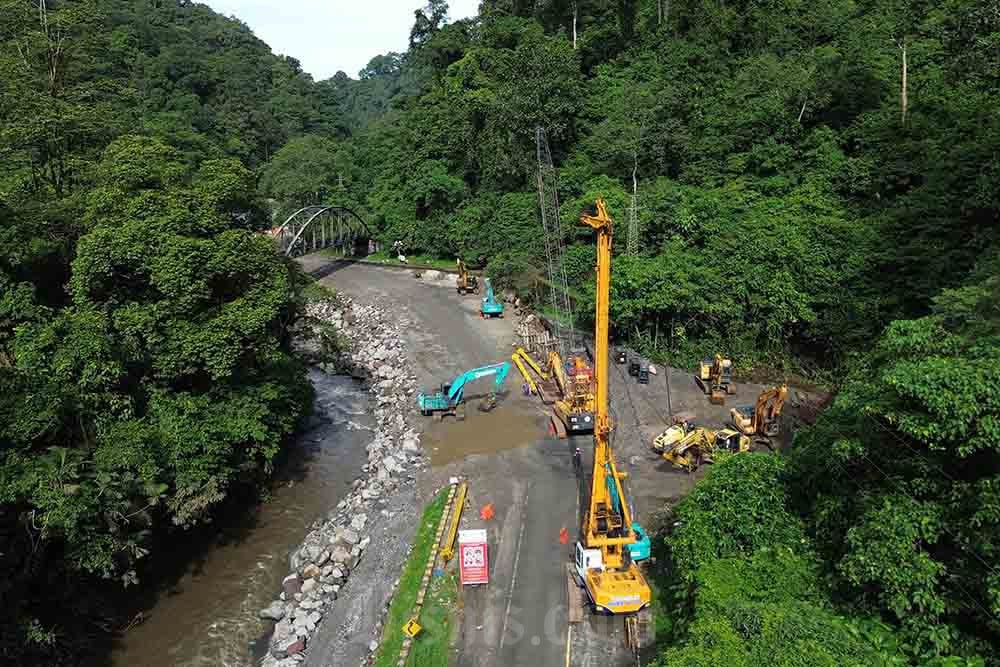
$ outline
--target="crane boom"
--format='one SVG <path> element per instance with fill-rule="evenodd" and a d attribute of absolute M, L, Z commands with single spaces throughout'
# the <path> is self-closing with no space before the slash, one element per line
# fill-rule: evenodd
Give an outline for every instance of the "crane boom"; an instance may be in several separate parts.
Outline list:
<path fill-rule="evenodd" d="M 594 213 L 583 213 L 580 221 L 597 231 L 597 284 L 595 304 L 595 353 L 596 415 L 594 433 L 594 456 L 590 500 L 583 530 L 583 540 L 576 548 L 576 566 L 577 572 L 595 608 L 614 614 L 630 614 L 645 608 L 651 600 L 650 588 L 633 560 L 629 547 L 637 541 L 628 504 L 621 481 L 625 476 L 617 471 L 610 441 L 612 427 L 608 407 L 609 369 L 609 312 L 611 268 L 612 222 L 603 199 L 598 199 Z"/>

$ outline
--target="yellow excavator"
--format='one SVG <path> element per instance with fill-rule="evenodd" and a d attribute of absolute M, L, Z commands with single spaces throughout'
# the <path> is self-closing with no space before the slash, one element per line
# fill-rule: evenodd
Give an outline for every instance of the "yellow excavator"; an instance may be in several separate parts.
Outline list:
<path fill-rule="evenodd" d="M 705 359 L 700 363 L 698 376 L 696 378 L 703 391 L 710 396 L 710 403 L 724 405 L 726 395 L 735 393 L 735 388 L 733 384 L 733 365 L 731 360 L 716 354 L 714 358 Z"/>
<path fill-rule="evenodd" d="M 752 443 L 750 438 L 732 429 L 724 429 L 717 431 L 703 427 L 696 426 L 689 422 L 683 422 L 669 428 L 654 439 L 652 448 L 666 460 L 678 468 L 682 468 L 690 472 L 696 470 L 701 464 L 714 462 L 714 456 L 717 452 L 742 453 L 751 451 Z"/>
<path fill-rule="evenodd" d="M 463 260 L 457 259 L 458 276 L 456 284 L 457 293 L 461 295 L 467 293 L 479 294 L 480 289 L 479 286 L 478 278 L 470 273 L 467 266 Z"/>
<path fill-rule="evenodd" d="M 599 198 L 593 214 L 586 212 L 581 216 L 581 222 L 597 231 L 597 278 L 595 322 L 596 418 L 592 477 L 589 502 L 582 528 L 582 538 L 575 547 L 575 571 L 578 581 L 585 589 L 593 609 L 597 612 L 626 617 L 626 635 L 636 636 L 637 613 L 649 606 L 652 592 L 631 555 L 630 546 L 638 541 L 623 484 L 626 474 L 618 472 L 611 447 L 610 436 L 612 429 L 608 408 L 609 370 L 609 352 L 608 343 L 612 226 L 604 201 Z"/>
<path fill-rule="evenodd" d="M 746 406 L 733 408 L 730 413 L 732 421 L 737 430 L 744 435 L 767 439 L 777 436 L 780 430 L 780 416 L 788 394 L 788 385 L 782 385 L 763 391 L 759 396 L 754 406 Z"/>

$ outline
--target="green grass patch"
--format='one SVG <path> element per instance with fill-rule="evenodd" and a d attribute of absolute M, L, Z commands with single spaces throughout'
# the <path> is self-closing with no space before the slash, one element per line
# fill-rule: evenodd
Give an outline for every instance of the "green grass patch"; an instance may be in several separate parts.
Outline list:
<path fill-rule="evenodd" d="M 374 262 L 392 266 L 396 266 L 412 268 L 421 268 L 453 271 L 457 270 L 455 258 L 443 258 L 427 255 L 405 255 L 407 259 L 407 264 L 399 262 L 395 256 L 385 251 L 380 251 L 363 258 L 369 262 Z M 342 256 L 339 250 L 327 249 L 325 253 L 338 257 Z"/>
<path fill-rule="evenodd" d="M 428 558 L 436 536 L 437 527 L 445 508 L 449 489 L 445 488 L 437 495 L 425 509 L 415 539 L 413 548 L 407 561 L 396 592 L 391 603 L 382 638 L 375 660 L 376 667 L 395 667 L 404 638 L 403 627 L 412 614 Z M 446 642 L 444 656 L 447 660 L 447 647 Z"/>
<path fill-rule="evenodd" d="M 449 667 L 449 649 L 451 641 L 453 625 L 453 613 L 458 596 L 458 575 L 453 571 L 438 577 L 434 577 L 431 582 L 420 617 L 420 622 L 423 627 L 421 634 L 416 639 L 412 647 L 407 664 L 413 667 Z"/>

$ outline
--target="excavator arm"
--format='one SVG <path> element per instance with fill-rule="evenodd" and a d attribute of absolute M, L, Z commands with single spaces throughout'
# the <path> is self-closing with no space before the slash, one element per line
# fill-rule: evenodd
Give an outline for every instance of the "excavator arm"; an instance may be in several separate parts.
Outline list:
<path fill-rule="evenodd" d="M 771 428 L 775 420 L 780 417 L 784 403 L 787 399 L 788 389 L 787 385 L 781 385 L 761 393 L 756 404 L 754 414 L 754 427 L 757 432 L 762 432 Z"/>
<path fill-rule="evenodd" d="M 461 400 L 465 385 L 470 382 L 484 377 L 495 376 L 495 392 L 502 388 L 511 367 L 511 362 L 507 361 L 482 367 L 471 370 L 464 373 L 454 379 L 449 387 L 448 394 L 449 401 L 454 404 Z"/>

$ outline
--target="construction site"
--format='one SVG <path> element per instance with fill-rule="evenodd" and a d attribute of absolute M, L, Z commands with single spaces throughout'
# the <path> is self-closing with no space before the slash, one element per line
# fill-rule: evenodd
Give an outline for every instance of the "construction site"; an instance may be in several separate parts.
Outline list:
<path fill-rule="evenodd" d="M 412 399 L 431 468 L 417 479 L 419 499 L 443 487 L 462 488 L 460 505 L 451 500 L 437 530 L 440 540 L 427 565 L 428 572 L 459 574 L 461 556 L 442 560 L 437 552 L 460 553 L 463 531 L 476 531 L 485 546 L 486 583 L 461 586 L 453 610 L 455 627 L 447 641 L 452 665 L 642 664 L 654 639 L 650 603 L 653 592 L 645 574 L 651 555 L 651 542 L 663 529 L 670 506 L 686 494 L 718 456 L 778 450 L 789 442 L 798 420 L 812 418 L 819 398 L 782 383 L 765 385 L 739 381 L 739 368 L 717 350 L 705 350 L 706 359 L 697 369 L 659 366 L 611 340 L 608 305 L 615 226 L 601 200 L 580 215 L 581 224 L 592 230 L 597 248 L 597 297 L 593 332 L 574 327 L 574 311 L 563 279 L 558 206 L 544 133 L 538 132 L 540 214 L 545 225 L 549 294 L 546 317 L 519 305 L 514 294 L 498 300 L 489 282 L 471 272 L 460 260 L 455 274 L 345 263 L 323 268 L 331 260 L 309 255 L 299 261 L 339 292 L 378 303 L 410 321 L 403 338 L 420 390 Z M 359 637 L 357 653 L 344 652 L 344 637 L 325 631 L 309 654 L 361 657 L 365 642 Z M 401 665 L 406 665 L 410 649 L 426 639 L 418 607 L 407 620 Z M 352 578 L 334 605 L 346 611 L 359 602 L 351 596 Z M 373 572 L 364 578 L 370 582 L 392 574 Z M 488 317 L 485 307 L 499 308 L 501 317 Z"/>

